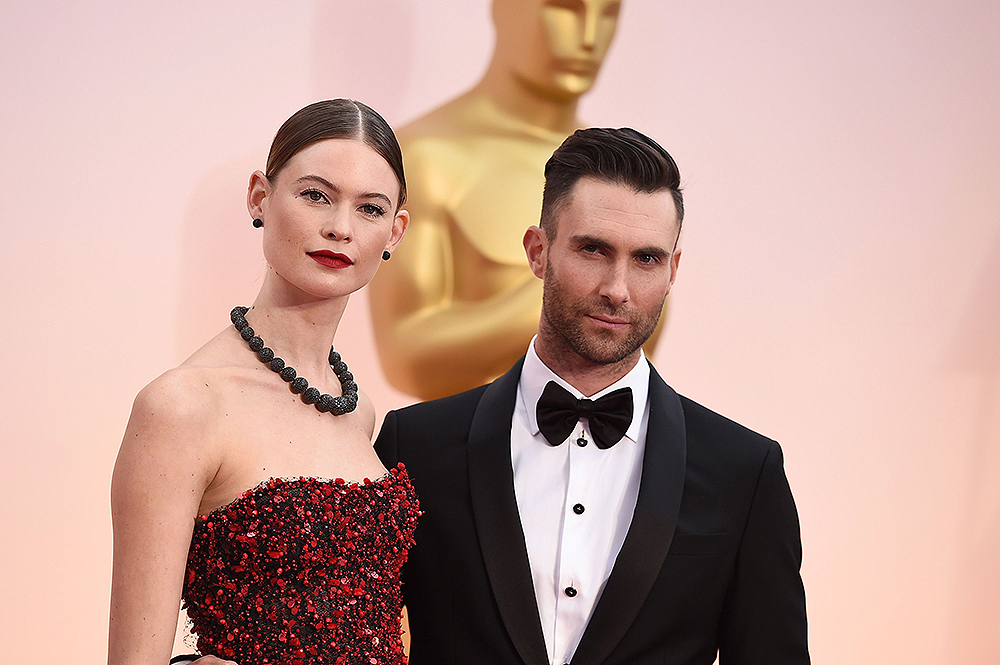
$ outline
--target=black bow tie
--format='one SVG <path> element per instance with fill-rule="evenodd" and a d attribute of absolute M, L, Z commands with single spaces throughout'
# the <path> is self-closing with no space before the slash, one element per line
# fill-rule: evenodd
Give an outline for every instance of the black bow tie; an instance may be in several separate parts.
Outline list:
<path fill-rule="evenodd" d="M 602 449 L 609 448 L 621 440 L 631 423 L 633 412 L 633 401 L 631 388 L 623 388 L 612 392 L 596 400 L 578 399 L 554 381 L 548 381 L 536 405 L 536 418 L 539 429 L 551 446 L 558 446 L 567 439 L 581 418 L 586 418 L 596 445 Z"/>

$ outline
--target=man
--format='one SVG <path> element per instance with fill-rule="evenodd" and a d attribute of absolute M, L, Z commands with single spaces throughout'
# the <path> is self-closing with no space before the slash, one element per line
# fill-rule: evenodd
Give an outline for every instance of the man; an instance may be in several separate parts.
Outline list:
<path fill-rule="evenodd" d="M 410 612 L 411 663 L 626 665 L 710 665 L 718 655 L 722 665 L 808 664 L 804 592 L 799 573 L 801 555 L 798 522 L 777 444 L 675 393 L 646 361 L 641 346 L 655 328 L 662 304 L 677 274 L 683 204 L 676 165 L 659 144 L 631 129 L 587 129 L 568 137 L 546 164 L 541 223 L 525 232 L 524 245 L 532 273 L 543 280 L 543 306 L 537 334 L 523 359 L 489 386 L 389 413 L 375 445 L 384 464 L 406 463 L 425 510 L 405 572 L 404 600 Z"/>

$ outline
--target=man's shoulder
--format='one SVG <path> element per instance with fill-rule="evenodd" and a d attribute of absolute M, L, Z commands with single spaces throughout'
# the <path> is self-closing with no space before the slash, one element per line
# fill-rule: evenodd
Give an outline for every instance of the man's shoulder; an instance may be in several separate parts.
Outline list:
<path fill-rule="evenodd" d="M 702 429 L 719 433 L 725 435 L 758 442 L 765 445 L 773 440 L 683 395 L 678 395 L 685 415 L 685 420 L 688 427 L 693 426 L 700 430 Z"/>
<path fill-rule="evenodd" d="M 651 372 L 651 384 L 657 383 L 661 386 L 660 391 L 651 385 L 650 397 L 657 395 L 668 395 L 671 400 L 676 396 L 682 410 L 687 437 L 706 437 L 711 439 L 734 440 L 757 449 L 765 451 L 775 444 L 773 440 L 675 391 L 673 387 L 666 383 L 650 362 Z"/>
<path fill-rule="evenodd" d="M 748 463 L 755 466 L 759 464 L 773 451 L 780 449 L 776 441 L 745 426 L 683 395 L 678 395 L 684 416 L 684 421 L 689 454 L 698 454 L 699 451 L 719 460 L 726 459 L 739 463 Z"/>

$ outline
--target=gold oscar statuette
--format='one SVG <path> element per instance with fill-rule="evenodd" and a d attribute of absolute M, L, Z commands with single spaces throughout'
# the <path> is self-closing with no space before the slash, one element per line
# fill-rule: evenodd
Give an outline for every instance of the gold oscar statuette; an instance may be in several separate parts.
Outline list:
<path fill-rule="evenodd" d="M 398 134 L 405 160 L 411 221 L 406 237 L 370 286 L 370 300 L 377 345 L 384 371 L 391 385 L 422 400 L 446 396 L 486 383 L 505 372 L 524 352 L 539 323 L 543 285 L 529 271 L 521 240 L 527 227 L 539 222 L 545 162 L 568 135 L 582 126 L 577 117 L 578 101 L 592 86 L 615 33 L 620 3 L 616 0 L 494 0 L 493 8 L 497 47 L 483 79 L 469 91 L 402 128 Z M 660 328 L 645 346 L 650 354 Z"/>

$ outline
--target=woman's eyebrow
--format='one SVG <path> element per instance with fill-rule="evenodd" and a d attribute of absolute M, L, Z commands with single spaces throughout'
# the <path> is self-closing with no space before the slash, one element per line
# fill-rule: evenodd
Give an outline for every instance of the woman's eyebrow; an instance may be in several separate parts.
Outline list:
<path fill-rule="evenodd" d="M 384 194 L 380 192 L 366 192 L 360 194 L 358 198 L 376 198 L 384 200 L 387 205 L 392 205 L 391 200 Z"/>
<path fill-rule="evenodd" d="M 341 192 L 340 188 L 322 177 L 314 174 L 309 174 L 301 177 L 294 181 L 296 183 L 307 181 L 314 181 L 319 183 L 331 190 L 337 193 Z"/>

